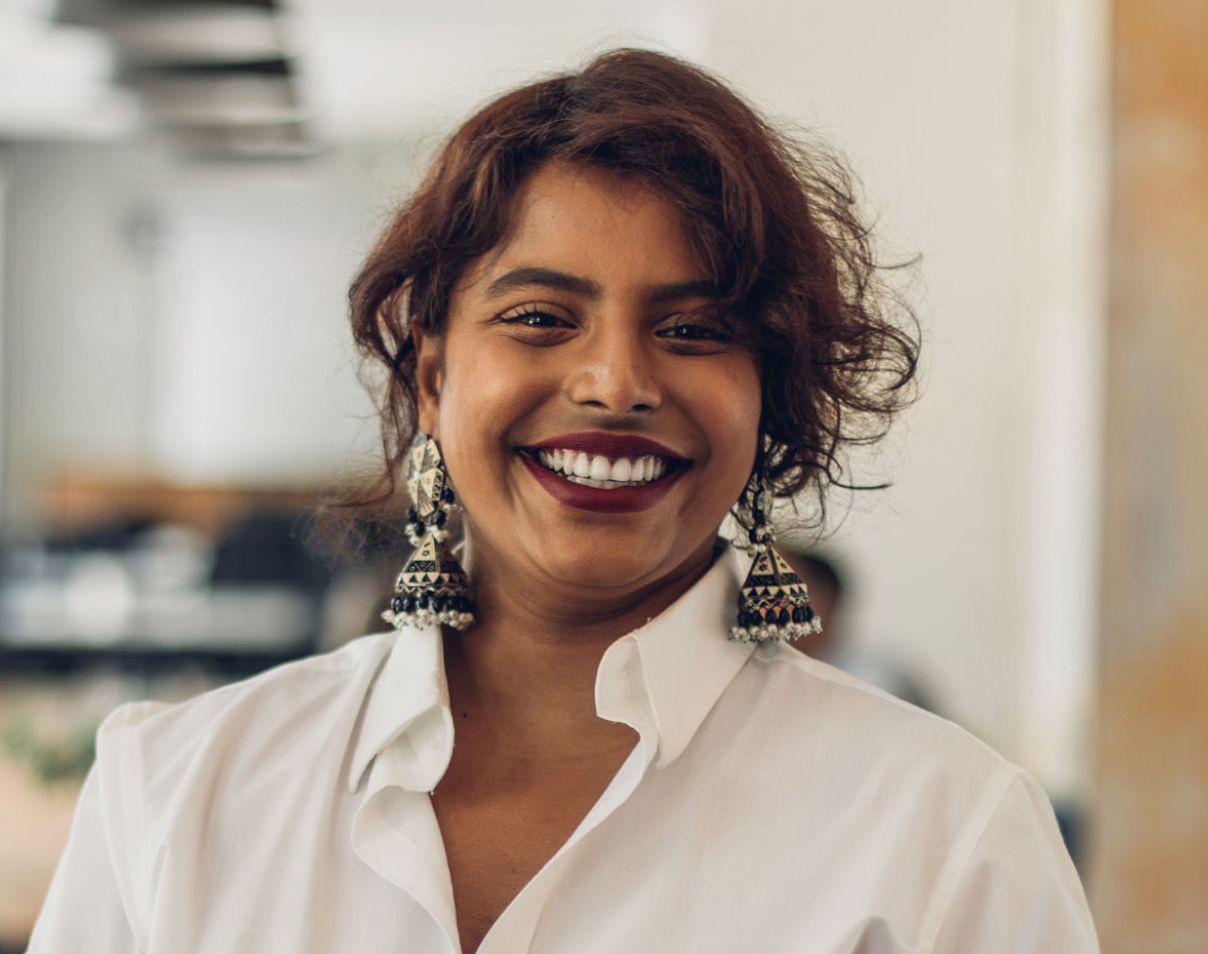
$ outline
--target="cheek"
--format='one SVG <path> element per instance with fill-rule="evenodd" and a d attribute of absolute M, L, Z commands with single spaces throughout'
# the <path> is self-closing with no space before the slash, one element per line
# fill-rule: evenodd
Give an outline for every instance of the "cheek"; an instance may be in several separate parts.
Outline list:
<path fill-rule="evenodd" d="M 753 359 L 743 357 L 719 364 L 695 383 L 691 400 L 701 427 L 707 434 L 710 451 L 709 467 L 717 474 L 735 472 L 740 488 L 749 474 L 756 453 L 762 404 L 759 373 Z"/>
<path fill-rule="evenodd" d="M 493 465 L 511 451 L 511 430 L 516 422 L 523 419 L 540 400 L 546 389 L 531 365 L 524 362 L 516 349 L 494 346 L 490 342 L 474 343 L 468 337 L 461 342 L 451 333 L 439 406 L 439 423 L 441 442 L 456 484 L 472 481 L 476 473 L 493 470 Z"/>

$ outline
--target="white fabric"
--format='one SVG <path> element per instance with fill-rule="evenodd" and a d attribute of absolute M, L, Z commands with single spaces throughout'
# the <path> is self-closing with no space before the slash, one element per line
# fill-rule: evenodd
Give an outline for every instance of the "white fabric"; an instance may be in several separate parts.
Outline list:
<path fill-rule="evenodd" d="M 821 952 L 825 954 L 1079 954 L 1099 949 L 1086 901 L 1045 795 L 1033 778 L 961 729 L 783 645 L 756 648 L 726 640 L 747 558 L 729 549 L 694 587 L 663 614 L 609 646 L 599 665 L 594 691 L 599 716 L 634 726 L 641 739 L 577 830 L 502 913 L 478 949 L 483 954 L 522 952 Z M 114 709 L 97 732 L 98 755 L 84 786 L 69 840 L 30 943 L 33 954 L 357 954 L 460 951 L 447 862 L 429 794 L 448 765 L 454 738 L 439 631 L 431 629 L 363 636 L 338 650 L 289 663 L 175 705 L 141 701 Z"/>

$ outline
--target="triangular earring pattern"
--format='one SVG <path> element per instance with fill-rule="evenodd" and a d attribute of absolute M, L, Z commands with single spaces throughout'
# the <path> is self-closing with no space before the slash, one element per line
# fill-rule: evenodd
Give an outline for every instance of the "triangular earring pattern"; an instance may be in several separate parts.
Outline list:
<path fill-rule="evenodd" d="M 429 535 L 423 537 L 397 578 L 395 585 L 396 591 L 416 590 L 430 590 L 436 592 L 452 593 L 464 590 L 469 585 L 466 576 L 458 561 L 433 537 Z"/>
<path fill-rule="evenodd" d="M 766 642 L 795 639 L 808 634 L 822 632 L 821 618 L 814 613 L 809 601 L 807 586 L 775 549 L 763 543 L 756 548 L 754 560 L 739 593 L 738 625 L 731 629 L 731 639 L 744 642 Z"/>
<path fill-rule="evenodd" d="M 773 532 L 771 524 L 774 496 L 763 468 L 760 462 L 744 489 L 739 508 L 750 516 L 747 532 L 754 559 L 738 595 L 737 625 L 731 628 L 730 638 L 737 641 L 763 643 L 792 640 L 822 630 L 821 618 L 815 614 L 810 604 L 807 585 L 772 546 Z"/>

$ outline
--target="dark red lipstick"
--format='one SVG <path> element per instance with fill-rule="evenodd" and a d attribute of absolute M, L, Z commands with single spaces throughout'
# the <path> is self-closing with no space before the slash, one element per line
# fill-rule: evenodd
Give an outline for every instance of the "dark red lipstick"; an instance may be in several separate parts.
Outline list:
<path fill-rule="evenodd" d="M 602 432 L 577 432 L 548 439 L 518 450 L 518 456 L 535 479 L 550 495 L 563 504 L 579 509 L 605 513 L 637 512 L 651 508 L 667 494 L 675 483 L 691 467 L 691 462 L 659 442 L 633 435 L 621 435 Z M 644 484 L 603 489 L 576 483 L 542 465 L 534 456 L 536 450 L 574 450 L 615 459 L 623 457 L 659 456 L 667 461 L 667 471 L 662 477 Z"/>

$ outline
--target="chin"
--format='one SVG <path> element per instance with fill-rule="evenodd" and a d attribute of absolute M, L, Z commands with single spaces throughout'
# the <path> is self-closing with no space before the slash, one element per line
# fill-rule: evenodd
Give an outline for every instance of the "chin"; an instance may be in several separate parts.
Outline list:
<path fill-rule="evenodd" d="M 660 557 L 665 548 L 652 546 L 648 540 L 638 542 L 617 540 L 609 543 L 598 542 L 588 545 L 554 548 L 555 552 L 544 552 L 535 557 L 546 573 L 562 584 L 594 588 L 622 587 L 642 582 L 670 569 Z"/>

